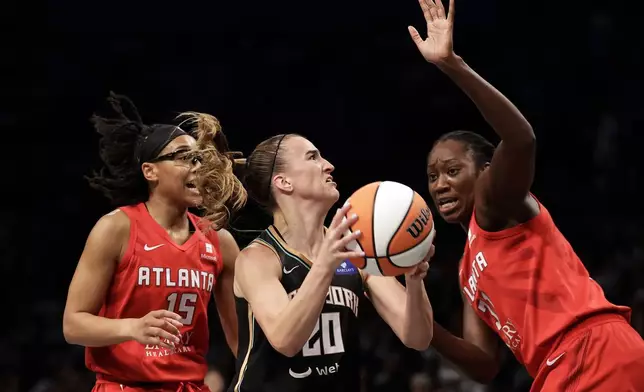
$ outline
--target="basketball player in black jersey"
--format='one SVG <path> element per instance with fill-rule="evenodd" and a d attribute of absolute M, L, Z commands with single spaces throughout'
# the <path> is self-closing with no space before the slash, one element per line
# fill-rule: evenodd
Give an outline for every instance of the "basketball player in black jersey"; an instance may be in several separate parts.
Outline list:
<path fill-rule="evenodd" d="M 376 309 L 406 346 L 419 350 L 426 350 L 432 338 L 433 312 L 422 281 L 428 268 L 427 260 L 420 263 L 413 272 L 406 276 L 406 289 L 393 277 L 368 277 L 348 262 L 346 258 L 364 255 L 345 250 L 345 245 L 362 234 L 356 233 L 342 237 L 356 217 L 343 221 L 348 205 L 338 210 L 327 232 L 324 228 L 324 218 L 340 196 L 330 173 L 335 169 L 306 138 L 292 134 L 274 136 L 259 144 L 247 160 L 245 180 L 249 194 L 273 213 L 274 223 L 241 252 L 237 260 L 234 285 L 239 323 L 239 345 L 236 376 L 227 391 L 236 392 L 360 391 L 359 331 L 357 322 L 360 294 L 365 291 Z"/>

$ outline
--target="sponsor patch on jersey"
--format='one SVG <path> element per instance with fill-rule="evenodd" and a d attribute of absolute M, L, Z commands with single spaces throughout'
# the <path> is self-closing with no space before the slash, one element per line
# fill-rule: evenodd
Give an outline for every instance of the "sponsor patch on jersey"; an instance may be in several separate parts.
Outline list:
<path fill-rule="evenodd" d="M 348 275 L 357 274 L 358 272 L 356 267 L 352 265 L 349 261 L 345 260 L 340 265 L 336 270 L 336 274 L 343 275 Z"/>

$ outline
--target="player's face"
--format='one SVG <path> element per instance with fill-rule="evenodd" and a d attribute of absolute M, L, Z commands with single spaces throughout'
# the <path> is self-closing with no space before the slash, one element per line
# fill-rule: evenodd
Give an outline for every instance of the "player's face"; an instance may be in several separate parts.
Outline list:
<path fill-rule="evenodd" d="M 188 135 L 184 135 L 176 138 L 163 149 L 156 159 L 154 163 L 145 163 L 142 167 L 144 175 L 148 181 L 153 183 L 153 191 L 158 193 L 182 206 L 196 206 L 202 204 L 202 198 L 196 186 L 196 170 L 200 165 L 199 157 L 195 153 L 196 142 L 194 138 Z"/>
<path fill-rule="evenodd" d="M 308 140 L 299 136 L 294 136 L 286 139 L 283 144 L 283 157 L 286 164 L 282 180 L 279 181 L 281 189 L 285 189 L 293 196 L 306 200 L 316 200 L 329 203 L 329 207 L 339 199 L 339 193 L 337 190 L 337 186 L 331 175 L 334 169 L 333 165 L 321 156 L 317 148 Z"/>
<path fill-rule="evenodd" d="M 471 154 L 461 142 L 452 140 L 446 140 L 435 145 L 428 157 L 427 171 L 429 191 L 435 206 L 441 216 L 449 223 L 468 223 L 471 216 L 474 204 L 474 188 L 479 172 Z"/>

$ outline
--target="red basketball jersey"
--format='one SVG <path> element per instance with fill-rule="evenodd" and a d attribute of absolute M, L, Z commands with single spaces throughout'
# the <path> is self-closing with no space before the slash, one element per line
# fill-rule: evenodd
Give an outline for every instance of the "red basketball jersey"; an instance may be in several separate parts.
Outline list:
<path fill-rule="evenodd" d="M 576 323 L 595 314 L 610 312 L 622 313 L 626 320 L 630 319 L 630 308 L 613 305 L 607 301 L 601 287 L 592 279 L 581 261 L 553 221 L 547 209 L 539 203 L 540 213 L 526 223 L 498 232 L 486 232 L 479 227 L 473 214 L 469 225 L 468 238 L 459 270 L 459 279 L 463 297 L 473 308 L 479 317 L 496 332 L 533 377 L 543 362 L 565 332 Z"/>
<path fill-rule="evenodd" d="M 151 217 L 145 205 L 141 204 L 120 208 L 130 219 L 130 237 L 126 252 L 116 270 L 99 315 L 111 319 L 139 318 L 154 310 L 166 309 L 181 315 L 184 326 L 180 329 L 182 341 L 172 350 L 154 345 L 143 345 L 133 340 L 112 346 L 86 348 L 86 366 L 100 377 L 126 382 L 164 382 L 203 381 L 207 370 L 205 356 L 209 347 L 207 308 L 218 275 L 223 267 L 217 234 L 214 230 L 206 235 L 199 230 L 201 219 L 189 213 L 189 217 L 196 230 L 183 246 L 173 242 L 166 230 Z"/>

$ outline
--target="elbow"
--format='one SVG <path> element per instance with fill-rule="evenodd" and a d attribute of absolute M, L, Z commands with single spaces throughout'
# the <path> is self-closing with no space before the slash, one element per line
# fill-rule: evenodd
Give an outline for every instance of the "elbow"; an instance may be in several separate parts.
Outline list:
<path fill-rule="evenodd" d="M 433 336 L 432 332 L 424 335 L 414 339 L 404 339 L 403 344 L 408 348 L 418 351 L 424 351 L 429 349 Z"/>
<path fill-rule="evenodd" d="M 63 320 L 63 333 L 65 341 L 69 344 L 76 344 L 78 343 L 76 337 L 75 331 L 72 320 L 69 319 L 72 318 L 68 315 L 64 315 Z"/>
<path fill-rule="evenodd" d="M 286 343 L 286 342 L 283 344 L 273 344 L 273 348 L 283 356 L 291 358 L 298 354 L 302 347 L 298 348 L 292 344 Z"/>
<path fill-rule="evenodd" d="M 532 128 L 528 123 L 525 128 L 522 132 L 518 133 L 517 137 L 515 141 L 516 145 L 525 151 L 533 151 L 536 147 L 536 136 Z"/>
<path fill-rule="evenodd" d="M 290 358 L 298 354 L 301 350 L 304 344 L 298 344 L 294 341 L 293 337 L 288 335 L 274 336 L 270 339 L 267 333 L 267 338 L 272 347 L 280 354 Z"/>

